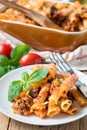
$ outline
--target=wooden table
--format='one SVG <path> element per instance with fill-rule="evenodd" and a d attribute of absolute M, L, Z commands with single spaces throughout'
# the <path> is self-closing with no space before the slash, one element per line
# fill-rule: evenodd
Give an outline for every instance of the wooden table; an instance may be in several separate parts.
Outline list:
<path fill-rule="evenodd" d="M 87 130 L 87 116 L 86 116 L 83 118 L 79 120 L 75 121 L 74 122 L 62 125 L 50 126 L 45 126 L 47 127 L 43 126 L 37 126 L 25 124 L 14 120 L 9 118 L 10 117 L 8 117 L 4 115 L 0 112 L 0 130 Z M 87 72 L 86 73 L 87 75 Z"/>
<path fill-rule="evenodd" d="M 87 130 L 87 116 L 86 116 L 83 118 L 74 122 L 63 125 L 49 126 L 45 126 L 47 127 L 43 126 L 35 126 L 22 123 L 19 122 L 14 120 L 7 117 L 1 113 L 0 114 L 0 130 Z"/>

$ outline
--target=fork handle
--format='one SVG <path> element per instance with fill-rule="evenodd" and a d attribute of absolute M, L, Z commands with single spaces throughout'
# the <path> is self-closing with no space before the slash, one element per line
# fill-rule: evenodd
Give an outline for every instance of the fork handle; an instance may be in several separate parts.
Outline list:
<path fill-rule="evenodd" d="M 82 82 L 78 80 L 76 83 L 77 88 L 78 87 L 82 85 Z"/>
<path fill-rule="evenodd" d="M 81 82 L 81 81 L 78 80 L 76 84 L 75 83 L 76 86 L 85 97 L 86 99 L 87 97 L 87 85 L 86 84 Z"/>

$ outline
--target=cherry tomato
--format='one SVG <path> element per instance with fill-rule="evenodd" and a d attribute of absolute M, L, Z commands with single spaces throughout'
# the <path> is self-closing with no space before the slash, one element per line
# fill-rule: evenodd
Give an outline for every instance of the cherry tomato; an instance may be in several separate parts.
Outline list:
<path fill-rule="evenodd" d="M 42 59 L 38 54 L 32 53 L 28 53 L 26 54 L 20 59 L 19 63 L 21 66 L 25 66 L 33 64 L 38 64 L 42 63 Z"/>
<path fill-rule="evenodd" d="M 0 54 L 3 55 L 8 56 L 6 57 L 10 58 L 10 54 L 12 50 L 13 49 L 11 45 L 6 43 L 2 43 L 1 45 L 0 43 Z"/>

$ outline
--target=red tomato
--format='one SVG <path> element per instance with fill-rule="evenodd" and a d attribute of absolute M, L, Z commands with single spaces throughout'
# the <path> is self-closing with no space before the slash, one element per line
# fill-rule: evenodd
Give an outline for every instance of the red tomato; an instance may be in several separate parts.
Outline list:
<path fill-rule="evenodd" d="M 6 57 L 10 58 L 10 54 L 12 50 L 13 49 L 11 45 L 6 43 L 2 43 L 1 45 L 0 43 L 0 54 L 3 55 L 8 56 Z"/>
<path fill-rule="evenodd" d="M 38 54 L 32 53 L 28 53 L 26 54 L 20 59 L 19 63 L 21 66 L 25 66 L 33 64 L 38 64 L 42 63 L 42 59 Z"/>

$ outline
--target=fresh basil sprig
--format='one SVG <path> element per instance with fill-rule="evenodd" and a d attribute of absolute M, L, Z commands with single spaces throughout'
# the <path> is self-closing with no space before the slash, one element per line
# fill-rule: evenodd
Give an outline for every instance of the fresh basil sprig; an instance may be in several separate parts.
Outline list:
<path fill-rule="evenodd" d="M 28 92 L 30 88 L 30 84 L 33 82 L 37 82 L 46 77 L 49 71 L 49 69 L 47 68 L 41 68 L 35 71 L 31 74 L 30 75 L 26 72 L 25 71 L 22 75 L 22 81 L 20 80 L 16 80 L 11 83 L 9 87 L 8 94 L 8 100 L 11 101 L 22 92 L 23 88 L 24 87 Z"/>
<path fill-rule="evenodd" d="M 41 79 L 45 78 L 48 73 L 49 69 L 47 68 L 41 68 L 35 71 L 30 75 L 26 72 L 25 72 L 22 74 L 22 78 L 25 82 L 25 86 L 24 86 L 26 89 L 27 91 L 30 87 L 30 84 L 36 82 L 40 81 Z"/>
<path fill-rule="evenodd" d="M 30 46 L 23 44 L 24 45 L 19 45 L 14 48 L 11 53 L 11 57 L 12 58 L 8 59 L 9 58 L 3 55 L 0 55 L 0 77 L 1 77 L 8 72 L 12 70 L 20 67 L 19 62 L 20 58 L 25 54 L 28 53 L 31 48 Z"/>
<path fill-rule="evenodd" d="M 19 45 L 13 49 L 11 53 L 11 59 L 9 60 L 9 64 L 13 64 L 17 66 L 18 66 L 19 62 L 19 60 L 24 54 L 28 53 L 31 48 L 30 46 L 26 45 Z"/>
<path fill-rule="evenodd" d="M 30 46 L 26 45 L 19 45 L 15 47 L 11 52 L 11 58 L 15 57 L 16 56 L 20 57 L 28 52 L 31 48 Z"/>
<path fill-rule="evenodd" d="M 23 82 L 19 80 L 15 80 L 17 81 L 14 81 L 10 84 L 8 92 L 8 100 L 11 101 L 22 92 L 23 88 Z"/>
<path fill-rule="evenodd" d="M 47 68 L 41 68 L 32 73 L 29 77 L 29 82 L 37 82 L 44 78 L 45 78 L 49 71 L 49 69 Z"/>

